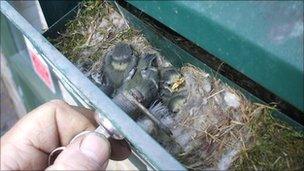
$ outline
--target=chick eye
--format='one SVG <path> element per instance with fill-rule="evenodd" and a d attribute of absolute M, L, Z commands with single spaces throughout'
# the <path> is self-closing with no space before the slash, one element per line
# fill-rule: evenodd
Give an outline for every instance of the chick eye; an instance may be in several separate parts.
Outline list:
<path fill-rule="evenodd" d="M 151 66 L 153 67 L 157 67 L 157 58 L 155 57 L 151 62 Z"/>
<path fill-rule="evenodd" d="M 172 86 L 172 83 L 166 82 L 166 85 L 170 87 Z"/>

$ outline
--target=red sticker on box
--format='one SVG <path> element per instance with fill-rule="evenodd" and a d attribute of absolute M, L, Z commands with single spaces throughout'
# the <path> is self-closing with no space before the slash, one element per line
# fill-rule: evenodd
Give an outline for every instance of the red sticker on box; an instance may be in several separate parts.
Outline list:
<path fill-rule="evenodd" d="M 24 36 L 25 41 L 33 67 L 36 73 L 39 77 L 50 90 L 54 93 L 55 93 L 55 90 L 51 74 L 49 68 L 47 64 L 44 60 L 41 54 L 38 53 L 38 52 L 30 41 Z"/>

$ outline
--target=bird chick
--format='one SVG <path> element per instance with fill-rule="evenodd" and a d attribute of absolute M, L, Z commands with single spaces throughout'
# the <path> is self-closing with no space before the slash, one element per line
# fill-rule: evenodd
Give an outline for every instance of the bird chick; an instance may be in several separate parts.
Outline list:
<path fill-rule="evenodd" d="M 140 107 L 134 103 L 131 99 L 128 99 L 127 95 L 131 96 L 139 103 L 146 107 L 153 101 L 157 94 L 158 90 L 158 71 L 154 64 L 156 57 L 155 55 L 146 55 L 140 59 L 136 71 L 132 77 L 124 82 L 122 86 L 118 89 L 113 98 L 113 101 L 134 119 L 138 118 L 141 114 Z"/>
<path fill-rule="evenodd" d="M 100 72 L 96 73 L 91 73 L 88 77 L 96 86 L 97 84 L 97 87 L 103 91 L 106 95 L 111 96 L 111 94 L 112 94 L 114 90 L 113 86 L 110 82 L 108 78 L 106 77 L 105 76 L 101 70 Z"/>
<path fill-rule="evenodd" d="M 93 63 L 93 61 L 91 59 L 87 58 L 81 58 L 77 60 L 77 66 L 81 72 L 85 74 L 86 75 L 88 75 L 92 67 Z"/>
<path fill-rule="evenodd" d="M 170 97 L 169 97 L 167 101 L 167 105 L 169 109 L 172 113 L 177 113 L 182 110 L 182 109 L 185 105 L 186 101 L 186 91 L 183 91 L 175 93 Z"/>
<path fill-rule="evenodd" d="M 139 102 L 143 104 L 144 106 L 148 106 L 155 98 L 157 94 L 158 90 L 158 83 L 159 81 L 158 70 L 156 67 L 156 60 L 157 56 L 153 54 L 147 54 L 139 60 L 137 68 L 137 70 L 132 78 L 126 81 L 118 91 L 118 93 L 121 92 L 128 92 L 135 96 Z"/>
<path fill-rule="evenodd" d="M 122 84 L 124 79 L 130 77 L 130 74 L 134 74 L 134 71 L 136 67 L 138 61 L 138 57 L 137 56 L 134 52 L 131 46 L 131 45 L 124 43 L 119 43 L 107 53 L 104 58 L 104 66 L 103 70 L 104 70 L 105 77 L 107 77 L 109 81 L 113 84 L 114 89 L 118 89 Z"/>
<path fill-rule="evenodd" d="M 167 95 L 170 95 L 175 92 L 179 91 L 183 86 L 185 81 L 181 73 L 178 72 L 175 68 L 171 67 L 165 67 L 167 68 L 162 68 L 160 71 L 160 82 L 161 88 L 163 91 L 163 93 L 170 93 Z"/>
<path fill-rule="evenodd" d="M 160 73 L 161 80 L 162 84 L 166 85 L 170 85 L 172 84 L 181 77 L 181 75 L 175 68 L 171 67 L 164 67 L 166 68 L 161 68 Z"/>

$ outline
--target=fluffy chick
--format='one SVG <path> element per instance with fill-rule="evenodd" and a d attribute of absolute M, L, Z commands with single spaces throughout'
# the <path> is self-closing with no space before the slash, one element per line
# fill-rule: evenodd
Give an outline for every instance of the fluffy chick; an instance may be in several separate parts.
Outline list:
<path fill-rule="evenodd" d="M 103 68 L 105 76 L 111 82 L 113 87 L 115 89 L 119 88 L 122 84 L 125 78 L 128 78 L 130 74 L 134 74 L 134 70 L 136 69 L 137 61 L 138 63 L 138 58 L 130 44 L 123 43 L 119 43 L 107 53 L 104 58 L 104 68 Z"/>

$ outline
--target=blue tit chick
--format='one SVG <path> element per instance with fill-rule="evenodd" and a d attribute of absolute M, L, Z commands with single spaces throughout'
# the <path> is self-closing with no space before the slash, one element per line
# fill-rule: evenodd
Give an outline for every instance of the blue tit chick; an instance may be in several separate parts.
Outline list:
<path fill-rule="evenodd" d="M 154 100 L 158 93 L 159 81 L 159 77 L 158 70 L 156 66 L 156 60 L 157 56 L 153 54 L 147 54 L 140 58 L 137 68 L 137 70 L 132 78 L 126 81 L 118 92 L 127 91 L 134 95 L 136 95 L 137 100 L 145 106 L 147 106 Z"/>
<path fill-rule="evenodd" d="M 77 60 L 77 64 L 76 64 L 79 69 L 83 74 L 88 75 L 88 74 L 90 71 L 92 67 L 93 63 L 93 61 L 91 59 L 87 58 L 81 58 Z"/>
<path fill-rule="evenodd" d="M 88 77 L 96 86 L 97 84 L 97 87 L 103 91 L 106 95 L 111 96 L 114 90 L 114 87 L 113 86 L 107 77 L 105 77 L 105 75 L 101 72 L 103 71 L 99 71 L 99 73 L 92 74 L 92 72 Z"/>
<path fill-rule="evenodd" d="M 172 67 L 165 67 L 167 68 L 162 68 L 160 71 L 161 82 L 163 86 L 164 87 L 170 89 L 174 83 L 178 81 L 182 76 L 182 74 L 178 72 L 178 70 L 176 68 Z"/>
<path fill-rule="evenodd" d="M 124 83 L 113 98 L 113 101 L 119 106 L 134 119 L 140 116 L 140 111 L 138 107 L 123 94 L 127 93 L 134 97 L 141 104 L 146 107 L 153 101 L 154 101 L 157 96 L 158 92 L 158 83 L 159 81 L 158 70 L 156 67 L 156 60 L 157 56 L 149 54 L 144 56 L 139 60 L 138 64 L 137 69 L 133 77 L 125 81 Z"/>
<path fill-rule="evenodd" d="M 131 77 L 130 76 L 130 74 L 134 74 L 134 70 L 136 70 L 136 66 L 138 61 L 138 58 L 130 44 L 124 43 L 119 43 L 107 53 L 104 58 L 103 65 L 103 72 L 105 76 L 115 89 L 118 89 L 122 84 L 125 78 Z"/>
<path fill-rule="evenodd" d="M 180 112 L 185 105 L 186 101 L 186 97 L 187 97 L 186 91 L 182 91 L 174 93 L 171 97 L 169 97 L 166 103 L 170 111 L 170 112 L 175 113 L 175 114 Z"/>
<path fill-rule="evenodd" d="M 175 92 L 179 90 L 179 85 L 176 85 L 181 81 L 179 80 L 183 80 L 183 78 L 182 74 L 178 72 L 178 70 L 172 67 L 168 67 L 164 68 L 161 68 L 160 71 L 160 84 L 161 94 L 165 99 L 166 97 L 171 95 Z"/>
<path fill-rule="evenodd" d="M 92 60 L 88 58 L 80 58 L 77 62 L 77 66 L 80 70 L 83 73 L 98 87 L 106 94 L 109 95 L 111 95 L 113 91 L 113 88 L 108 79 L 104 77 L 104 76 L 101 72 L 103 71 L 97 71 L 97 73 L 91 70 L 94 70 L 92 66 L 94 64 Z"/>
<path fill-rule="evenodd" d="M 160 71 L 160 95 L 162 100 L 168 107 L 171 113 L 178 113 L 184 105 L 184 104 L 186 100 L 186 92 L 184 89 L 184 79 L 182 74 L 176 69 L 172 67 L 165 67 L 167 68 L 162 68 Z"/>

